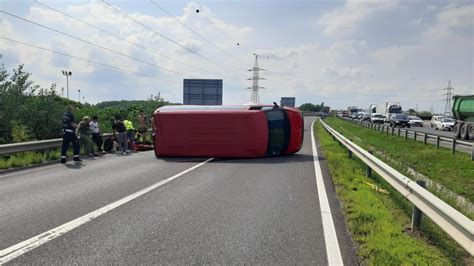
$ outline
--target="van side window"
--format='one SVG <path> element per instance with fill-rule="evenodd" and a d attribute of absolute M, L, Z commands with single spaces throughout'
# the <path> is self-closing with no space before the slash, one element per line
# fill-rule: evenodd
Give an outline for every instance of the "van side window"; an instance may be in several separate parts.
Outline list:
<path fill-rule="evenodd" d="M 283 110 L 279 109 L 273 109 L 265 112 L 267 120 L 268 126 L 268 144 L 266 154 L 269 155 L 278 155 L 284 153 L 287 149 L 289 144 L 290 132 L 290 128 L 288 119 L 285 114 Z"/>

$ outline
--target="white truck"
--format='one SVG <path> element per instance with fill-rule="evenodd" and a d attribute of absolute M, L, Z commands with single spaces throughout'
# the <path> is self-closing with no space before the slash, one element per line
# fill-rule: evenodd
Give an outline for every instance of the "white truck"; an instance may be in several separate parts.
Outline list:
<path fill-rule="evenodd" d="M 402 112 L 402 107 L 401 107 L 399 102 L 383 102 L 385 103 L 377 104 L 376 109 L 376 113 L 381 114 L 385 117 L 385 122 L 389 122 L 390 116 L 393 114 L 401 114 Z"/>

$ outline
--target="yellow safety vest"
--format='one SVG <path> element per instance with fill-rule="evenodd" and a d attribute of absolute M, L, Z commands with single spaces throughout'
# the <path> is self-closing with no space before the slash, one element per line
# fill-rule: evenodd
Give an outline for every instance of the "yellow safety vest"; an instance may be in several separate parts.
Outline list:
<path fill-rule="evenodd" d="M 132 122 L 129 120 L 124 120 L 124 124 L 127 131 L 130 130 L 134 130 L 134 128 Z"/>

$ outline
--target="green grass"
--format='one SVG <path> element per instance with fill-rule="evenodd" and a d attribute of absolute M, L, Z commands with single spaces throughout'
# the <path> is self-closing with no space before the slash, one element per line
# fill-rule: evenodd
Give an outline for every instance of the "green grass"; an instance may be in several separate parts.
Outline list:
<path fill-rule="evenodd" d="M 60 153 L 60 149 L 55 149 L 47 152 L 24 152 L 6 156 L 0 156 L 0 170 L 3 170 L 11 168 L 22 167 L 38 164 L 59 159 L 61 155 Z M 73 155 L 72 149 L 70 147 L 67 153 L 68 158 L 71 158 Z M 81 147 L 80 154 L 83 155 L 87 155 Z"/>
<path fill-rule="evenodd" d="M 365 164 L 357 159 L 349 159 L 347 149 L 340 145 L 322 128 L 321 124 L 317 122 L 315 135 L 320 141 L 324 155 L 327 161 L 332 178 L 345 215 L 345 219 L 356 245 L 358 255 L 363 264 L 374 265 L 462 265 L 469 264 L 468 255 L 438 228 L 425 218 L 421 224 L 424 231 L 413 233 L 409 230 L 410 222 L 411 204 L 380 177 L 373 173 L 371 178 L 365 177 Z M 378 192 L 361 181 L 372 183 L 388 191 L 389 195 Z"/>
<path fill-rule="evenodd" d="M 18 153 L 8 156 L 0 156 L 0 169 L 2 170 L 11 168 L 22 167 L 38 164 L 53 160 L 56 160 L 60 158 L 60 150 L 53 150 L 45 153 L 39 152 L 26 152 Z M 71 156 L 71 154 L 68 155 Z"/>
<path fill-rule="evenodd" d="M 426 145 L 421 142 L 410 140 L 406 140 L 397 136 L 393 136 L 356 125 L 344 120 L 332 117 L 328 117 L 325 122 L 338 132 L 342 133 L 345 137 L 350 138 L 358 145 L 365 149 L 371 149 L 380 152 L 401 163 L 403 166 L 397 165 L 385 160 L 384 161 L 401 172 L 407 174 L 406 167 L 410 167 L 434 181 L 442 185 L 472 202 L 474 202 L 474 163 L 468 154 L 458 152 L 453 155 L 449 149 L 442 148 L 438 149 L 433 145 L 429 144 Z M 474 218 L 471 213 L 471 219 Z"/>

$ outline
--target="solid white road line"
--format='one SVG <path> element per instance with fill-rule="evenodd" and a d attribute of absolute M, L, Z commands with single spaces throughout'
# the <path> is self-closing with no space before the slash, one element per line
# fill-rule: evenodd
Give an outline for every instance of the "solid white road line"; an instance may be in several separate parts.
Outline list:
<path fill-rule="evenodd" d="M 317 187 L 321 211 L 322 221 L 325 241 L 326 249 L 328 260 L 328 265 L 343 265 L 343 262 L 339 246 L 331 211 L 326 192 L 321 169 L 319 162 L 319 158 L 314 137 L 314 126 L 315 120 L 311 125 L 311 136 L 313 153 L 313 157 Z"/>
<path fill-rule="evenodd" d="M 54 239 L 88 222 L 122 205 L 147 193 L 201 166 L 213 160 L 215 158 L 211 158 L 173 176 L 158 182 L 150 186 L 132 194 L 112 203 L 64 224 L 24 241 L 2 250 L 0 250 L 0 265 L 5 263 Z"/>

